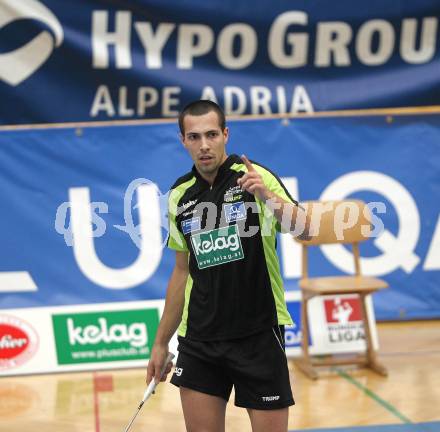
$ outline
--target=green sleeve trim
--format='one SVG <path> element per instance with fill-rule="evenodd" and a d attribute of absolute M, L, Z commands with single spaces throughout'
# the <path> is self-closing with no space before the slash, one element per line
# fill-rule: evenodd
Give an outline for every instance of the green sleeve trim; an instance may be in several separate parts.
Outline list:
<path fill-rule="evenodd" d="M 230 169 L 237 172 L 241 171 L 246 172 L 247 172 L 247 170 L 244 164 L 233 163 L 235 164 L 231 165 Z"/>
<path fill-rule="evenodd" d="M 178 205 L 180 200 L 188 188 L 192 186 L 196 180 L 195 176 L 189 180 L 179 185 L 174 189 L 170 193 L 168 201 L 169 234 L 167 244 L 169 248 L 178 251 L 185 252 L 189 251 L 184 237 L 182 233 L 178 228 L 176 224 L 176 218 L 178 209 Z"/>
<path fill-rule="evenodd" d="M 184 308 L 183 310 L 181 322 L 178 329 L 178 335 L 184 337 L 186 336 L 187 328 L 188 313 L 189 305 L 190 298 L 193 285 L 193 280 L 190 274 L 188 276 L 185 288 L 185 299 Z"/>
<path fill-rule="evenodd" d="M 278 320 L 278 325 L 292 325 L 293 322 L 287 308 L 284 294 L 284 290 L 276 247 L 276 232 L 279 225 L 273 214 L 262 201 L 256 199 L 259 210 L 260 233 L 262 240 L 264 253 L 277 312 Z M 287 202 L 292 202 L 283 189 L 276 177 L 267 170 L 257 164 L 253 164 L 262 177 L 264 182 L 267 187 Z M 247 172 L 245 165 L 236 163 L 231 166 L 231 169 L 238 172 L 240 171 Z"/>
<path fill-rule="evenodd" d="M 257 204 L 260 208 L 259 214 L 260 226 L 260 233 L 262 240 L 265 259 L 268 271 L 273 295 L 276 307 L 278 320 L 278 324 L 283 325 L 292 325 L 293 322 L 287 308 L 284 293 L 284 288 L 280 268 L 278 256 L 276 250 L 276 229 L 275 218 L 268 219 L 267 213 L 270 212 L 264 204 L 258 200 Z"/>
<path fill-rule="evenodd" d="M 290 203 L 295 204 L 285 190 L 278 180 L 274 175 L 264 168 L 258 165 L 255 165 L 256 170 L 262 175 L 263 180 L 266 186 L 269 190 L 277 195 L 285 201 Z"/>

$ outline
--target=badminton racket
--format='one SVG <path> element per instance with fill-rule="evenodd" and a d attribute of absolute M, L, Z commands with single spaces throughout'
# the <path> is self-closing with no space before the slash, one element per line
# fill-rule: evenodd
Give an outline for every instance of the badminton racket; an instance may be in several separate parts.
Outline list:
<path fill-rule="evenodd" d="M 133 423 L 141 409 L 144 404 L 154 392 L 158 384 L 154 378 L 153 378 L 145 391 L 142 399 L 137 409 L 124 431 L 125 432 L 129 432 L 130 429 Z M 174 357 L 174 353 L 169 353 L 161 369 L 160 378 L 162 378 L 165 372 L 166 368 L 168 364 Z"/>

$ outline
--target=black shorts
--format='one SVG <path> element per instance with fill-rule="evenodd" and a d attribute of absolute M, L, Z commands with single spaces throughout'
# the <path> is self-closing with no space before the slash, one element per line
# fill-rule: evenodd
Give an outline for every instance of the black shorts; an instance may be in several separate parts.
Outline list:
<path fill-rule="evenodd" d="M 233 385 L 235 392 L 235 405 L 240 407 L 265 410 L 284 408 L 294 404 L 290 383 L 286 356 L 284 350 L 284 327 L 277 326 L 268 330 L 243 338 L 224 341 L 197 341 L 179 337 L 178 357 L 175 370 L 171 379 L 172 384 L 195 390 L 203 393 L 220 397 L 228 401 Z"/>

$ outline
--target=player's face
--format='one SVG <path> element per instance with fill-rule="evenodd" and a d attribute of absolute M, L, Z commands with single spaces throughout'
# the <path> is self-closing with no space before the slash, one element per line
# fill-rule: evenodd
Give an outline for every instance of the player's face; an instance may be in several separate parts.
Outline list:
<path fill-rule="evenodd" d="M 188 151 L 196 167 L 200 174 L 209 180 L 216 175 L 219 167 L 227 158 L 225 147 L 228 140 L 228 128 L 221 130 L 217 113 L 212 110 L 206 114 L 197 116 L 187 115 L 183 119 L 184 130 L 184 134 L 181 138 L 183 145 Z"/>

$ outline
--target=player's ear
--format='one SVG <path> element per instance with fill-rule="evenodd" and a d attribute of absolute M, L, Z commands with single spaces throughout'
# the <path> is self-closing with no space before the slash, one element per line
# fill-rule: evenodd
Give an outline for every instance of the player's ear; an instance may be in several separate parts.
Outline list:
<path fill-rule="evenodd" d="M 225 142 L 225 144 L 227 144 L 229 137 L 229 128 L 227 127 L 225 127 L 223 131 L 224 138 Z"/>
<path fill-rule="evenodd" d="M 185 142 L 184 135 L 181 133 L 179 133 L 179 137 L 180 141 L 185 149 L 187 148 L 187 146 Z"/>

